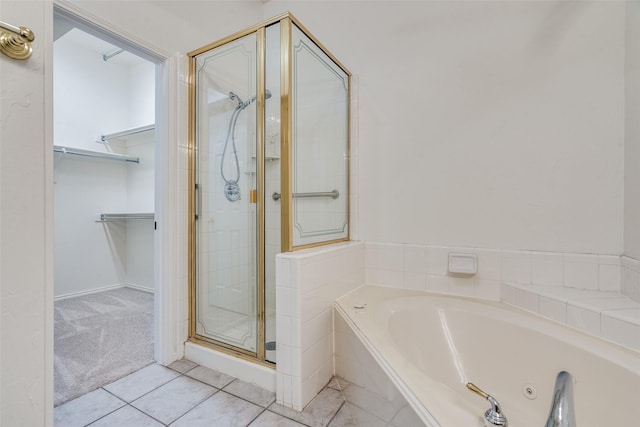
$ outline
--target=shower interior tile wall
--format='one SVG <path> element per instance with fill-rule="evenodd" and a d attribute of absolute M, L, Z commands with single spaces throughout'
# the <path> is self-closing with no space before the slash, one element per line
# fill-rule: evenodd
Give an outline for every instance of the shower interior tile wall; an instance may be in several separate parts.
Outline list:
<path fill-rule="evenodd" d="M 253 292 L 256 276 L 256 270 L 249 256 L 255 237 L 251 231 L 256 218 L 251 204 L 239 202 L 235 203 L 228 201 L 224 194 L 224 184 L 220 176 L 220 166 L 225 145 L 225 133 L 233 110 L 227 112 L 230 102 L 226 99 L 212 101 L 208 107 L 211 113 L 209 117 L 208 128 L 201 124 L 201 133 L 209 135 L 208 140 L 198 146 L 198 180 L 210 179 L 213 184 L 200 187 L 210 189 L 202 194 L 202 217 L 198 224 L 198 253 L 200 265 L 209 267 L 199 269 L 199 282 L 210 284 L 198 288 L 199 293 L 198 298 L 202 303 L 207 302 L 209 306 L 221 307 L 230 314 L 251 315 L 255 309 L 248 304 L 255 299 L 246 297 L 248 292 Z M 240 143 L 236 146 L 240 171 L 239 184 L 242 199 L 247 198 L 250 190 L 254 187 L 255 171 L 252 157 L 255 153 L 249 143 Z M 240 114 L 235 136 L 237 141 L 255 141 L 251 130 L 255 127 L 251 114 Z M 226 153 L 225 164 L 232 164 L 229 148 Z M 213 321 L 212 325 L 225 324 L 234 322 L 224 322 L 220 319 Z M 205 311 L 218 316 L 220 311 Z"/>
<path fill-rule="evenodd" d="M 56 154 L 54 158 L 55 272 L 55 296 L 60 297 L 125 284 L 153 290 L 153 220 L 100 223 L 95 221 L 97 213 L 154 212 L 154 140 L 153 131 L 107 143 L 98 143 L 98 136 L 155 123 L 155 69 L 152 63 L 140 59 L 130 62 L 126 52 L 105 62 L 100 51 L 86 33 L 73 29 L 56 41 L 54 47 L 54 144 L 67 147 L 129 155 L 139 157 L 139 164 L 69 155 Z M 107 45 L 105 50 L 114 50 Z"/>

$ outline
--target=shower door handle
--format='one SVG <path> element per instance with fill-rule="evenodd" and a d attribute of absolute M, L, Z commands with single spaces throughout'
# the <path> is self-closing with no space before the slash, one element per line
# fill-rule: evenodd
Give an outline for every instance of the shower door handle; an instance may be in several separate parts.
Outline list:
<path fill-rule="evenodd" d="M 194 202 L 195 206 L 194 207 L 194 220 L 198 220 L 200 216 L 201 198 L 201 192 L 198 184 L 195 184 L 194 189 L 195 193 Z"/>

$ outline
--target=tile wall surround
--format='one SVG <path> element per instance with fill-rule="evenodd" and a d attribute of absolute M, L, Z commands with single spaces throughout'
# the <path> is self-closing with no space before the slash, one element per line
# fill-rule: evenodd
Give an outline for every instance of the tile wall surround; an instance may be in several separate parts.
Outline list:
<path fill-rule="evenodd" d="M 516 251 L 438 246 L 367 243 L 365 251 L 366 283 L 385 286 L 428 291 L 493 300 L 500 300 L 635 350 L 640 351 L 640 261 L 624 256 L 528 251 Z M 477 254 L 478 270 L 475 275 L 455 275 L 448 273 L 448 252 Z"/>
<path fill-rule="evenodd" d="M 276 317 L 276 330 L 278 346 L 278 358 L 276 377 L 276 399 L 279 404 L 299 411 L 303 409 L 333 376 L 333 331 L 332 316 L 333 302 L 339 297 L 365 283 L 365 244 L 358 242 L 349 242 L 288 253 L 280 254 L 276 257 L 276 302 L 278 309 Z"/>
<path fill-rule="evenodd" d="M 515 251 L 457 247 L 380 243 L 348 242 L 290 253 L 280 254 L 276 256 L 276 285 L 278 361 L 276 376 L 276 399 L 279 404 L 300 411 L 327 384 L 333 373 L 333 351 L 334 334 L 331 317 L 333 300 L 364 284 L 428 291 L 504 302 L 580 329 L 640 352 L 640 261 L 623 256 L 527 251 Z M 476 275 L 453 275 L 448 272 L 448 252 L 477 254 L 478 268 Z"/>
<path fill-rule="evenodd" d="M 366 282 L 370 284 L 436 292 L 494 300 L 500 300 L 501 283 L 531 284 L 558 287 L 567 287 L 603 291 L 620 291 L 620 257 L 615 255 L 602 255 L 525 251 L 518 251 L 442 246 L 366 243 Z M 449 252 L 477 254 L 478 270 L 475 275 L 453 275 L 448 272 L 448 256 Z"/>

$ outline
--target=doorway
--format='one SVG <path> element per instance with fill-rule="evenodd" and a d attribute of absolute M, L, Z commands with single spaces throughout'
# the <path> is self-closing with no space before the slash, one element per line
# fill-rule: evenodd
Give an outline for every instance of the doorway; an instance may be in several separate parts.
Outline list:
<path fill-rule="evenodd" d="M 155 296 L 161 288 L 159 280 L 157 217 L 158 211 L 157 159 L 162 157 L 157 143 L 161 136 L 156 131 L 158 103 L 155 96 L 159 83 L 156 76 L 164 60 L 60 8 L 56 8 L 54 16 L 54 266 L 54 405 L 58 405 L 144 367 L 157 359 L 154 348 L 157 337 L 158 310 Z"/>

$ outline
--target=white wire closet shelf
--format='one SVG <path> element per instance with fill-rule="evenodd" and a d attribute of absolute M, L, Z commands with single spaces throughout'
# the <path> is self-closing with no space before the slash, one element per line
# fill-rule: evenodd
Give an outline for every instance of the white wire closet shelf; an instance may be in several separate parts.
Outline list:
<path fill-rule="evenodd" d="M 151 124 L 143 126 L 129 129 L 114 133 L 106 134 L 101 135 L 99 142 L 108 142 L 111 140 L 141 133 L 146 132 L 155 131 L 155 124 Z"/>
<path fill-rule="evenodd" d="M 81 149 L 70 147 L 55 145 L 54 144 L 53 149 L 54 152 L 58 153 L 81 156 L 101 159 L 110 160 L 115 160 L 128 162 L 133 163 L 140 163 L 139 157 L 130 156 L 118 154 L 101 152 L 97 151 Z"/>
<path fill-rule="evenodd" d="M 104 222 L 126 220 L 154 220 L 155 216 L 153 212 L 148 213 L 147 212 L 143 213 L 100 213 L 97 215 L 96 222 Z"/>

